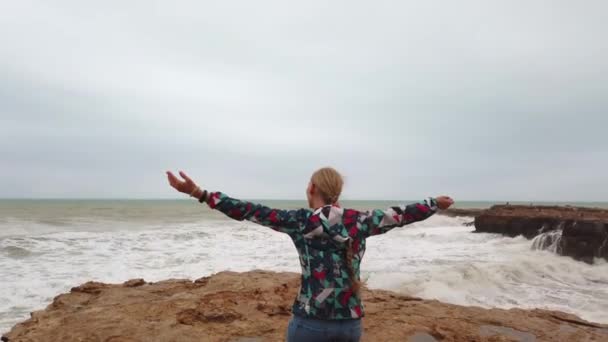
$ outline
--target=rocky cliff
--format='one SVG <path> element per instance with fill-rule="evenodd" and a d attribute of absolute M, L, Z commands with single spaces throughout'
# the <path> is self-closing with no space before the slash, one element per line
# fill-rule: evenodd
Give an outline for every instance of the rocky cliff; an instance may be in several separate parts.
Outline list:
<path fill-rule="evenodd" d="M 608 210 L 603 209 L 561 206 L 534 206 L 500 205 L 484 211 L 475 217 L 475 227 L 477 232 L 497 233 L 513 237 L 518 235 L 522 235 L 529 239 L 536 238 L 534 245 L 539 248 L 550 249 L 559 254 L 569 256 L 587 262 L 593 262 L 594 258 L 604 258 L 608 260 Z"/>
<path fill-rule="evenodd" d="M 299 275 L 292 273 L 276 273 L 264 271 L 254 271 L 245 273 L 224 272 L 194 281 L 184 280 L 169 280 L 150 284 L 140 279 L 117 285 L 90 282 L 74 288 L 67 294 L 60 295 L 44 310 L 32 313 L 31 319 L 17 325 L 2 337 L 2 341 L 14 342 L 45 341 L 129 342 L 144 341 L 148 342 L 229 341 L 251 342 L 258 341 L 284 341 L 285 331 L 290 315 L 290 307 L 299 287 Z M 575 316 L 555 311 L 512 309 L 508 310 L 467 307 L 409 297 L 386 291 L 364 289 L 363 294 L 367 315 L 364 319 L 364 341 L 412 341 L 417 342 L 440 341 L 608 341 L 608 326 L 585 321 Z"/>

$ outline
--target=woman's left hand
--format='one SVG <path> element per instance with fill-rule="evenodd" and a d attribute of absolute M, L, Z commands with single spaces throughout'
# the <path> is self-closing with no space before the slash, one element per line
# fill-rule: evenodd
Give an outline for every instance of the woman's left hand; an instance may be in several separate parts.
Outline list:
<path fill-rule="evenodd" d="M 183 181 L 179 179 L 171 172 L 167 171 L 168 180 L 170 185 L 178 191 L 192 196 L 197 197 L 198 194 L 193 194 L 194 191 L 197 190 L 201 192 L 197 184 L 181 170 L 178 174 L 184 179 Z"/>

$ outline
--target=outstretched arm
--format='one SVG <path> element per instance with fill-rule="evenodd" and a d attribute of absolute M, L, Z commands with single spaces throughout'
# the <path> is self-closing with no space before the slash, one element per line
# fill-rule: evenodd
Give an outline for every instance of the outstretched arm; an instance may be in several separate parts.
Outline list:
<path fill-rule="evenodd" d="M 200 189 L 193 180 L 189 178 L 186 174 L 180 171 L 180 175 L 185 181 L 181 181 L 170 172 L 167 172 L 170 185 L 179 191 L 188 194 L 200 200 L 201 199 L 208 204 L 210 208 L 217 209 L 229 217 L 239 221 L 246 220 L 269 227 L 277 231 L 293 235 L 297 234 L 300 230 L 300 228 L 310 215 L 310 211 L 305 209 L 295 210 L 285 210 L 273 209 L 263 205 L 232 198 L 220 192 L 216 192 L 208 193 Z"/>
<path fill-rule="evenodd" d="M 377 209 L 366 212 L 360 212 L 357 219 L 360 224 L 359 234 L 364 238 L 375 235 L 383 234 L 397 227 L 401 227 L 415 222 L 424 220 L 430 217 L 440 209 L 446 209 L 454 203 L 450 197 L 445 196 L 441 196 L 436 198 L 429 198 L 419 203 L 416 203 L 405 206 L 397 206 L 391 207 L 386 210 L 381 210 Z"/>
<path fill-rule="evenodd" d="M 207 202 L 212 209 L 216 209 L 222 212 L 226 215 L 236 220 L 248 220 L 255 223 L 272 228 L 274 230 L 292 235 L 297 234 L 310 214 L 310 211 L 305 209 L 293 210 L 287 210 L 273 209 L 263 205 L 232 198 L 220 192 L 211 193 Z"/>

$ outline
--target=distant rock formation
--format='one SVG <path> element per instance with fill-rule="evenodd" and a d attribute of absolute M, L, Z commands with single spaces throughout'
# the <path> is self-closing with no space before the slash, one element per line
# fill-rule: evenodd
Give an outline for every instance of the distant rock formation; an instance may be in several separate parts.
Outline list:
<path fill-rule="evenodd" d="M 486 209 L 466 209 L 452 208 L 454 209 L 450 209 L 439 211 L 439 214 L 451 217 L 475 217 L 482 214 L 485 210 Z"/>
<path fill-rule="evenodd" d="M 563 206 L 532 206 L 510 205 L 498 205 L 484 211 L 475 218 L 475 227 L 477 232 L 497 233 L 513 237 L 521 235 L 529 239 L 535 238 L 533 246 L 540 249 L 548 249 L 561 255 L 569 256 L 592 264 L 594 258 L 603 258 L 608 260 L 608 210 L 603 209 Z"/>
<path fill-rule="evenodd" d="M 34 312 L 29 320 L 19 324 L 1 338 L 6 342 L 46 341 L 129 342 L 155 342 L 224 341 L 243 342 L 284 341 L 291 305 L 299 286 L 299 275 L 294 273 L 278 273 L 263 271 L 254 271 L 245 273 L 223 272 L 194 281 L 184 280 L 168 280 L 150 284 L 141 279 L 131 280 L 121 285 L 114 285 L 92 282 L 73 288 L 70 293 L 57 296 L 45 310 Z M 509 310 L 466 307 L 400 295 L 388 291 L 363 289 L 363 298 L 367 315 L 363 320 L 364 334 L 363 341 L 608 341 L 608 326 L 588 322 L 572 315 L 554 311 L 513 309 Z"/>

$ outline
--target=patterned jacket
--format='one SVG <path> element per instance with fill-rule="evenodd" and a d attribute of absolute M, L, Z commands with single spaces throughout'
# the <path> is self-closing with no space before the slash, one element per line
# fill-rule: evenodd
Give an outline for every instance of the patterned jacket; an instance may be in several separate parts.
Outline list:
<path fill-rule="evenodd" d="M 300 292 L 292 308 L 293 314 L 304 317 L 327 320 L 356 319 L 364 316 L 363 308 L 360 296 L 352 291 L 345 263 L 345 255 L 348 239 L 352 239 L 351 245 L 354 250 L 353 266 L 358 280 L 360 273 L 360 263 L 365 251 L 366 239 L 371 236 L 385 233 L 396 227 L 427 219 L 437 211 L 435 198 L 430 198 L 422 202 L 405 206 L 397 206 L 382 210 L 374 210 L 365 212 L 329 205 L 321 207 L 313 211 L 308 209 L 290 210 L 272 209 L 262 205 L 231 198 L 219 191 L 210 194 L 207 202 L 212 209 L 216 209 L 236 220 L 248 220 L 271 228 L 276 231 L 288 234 L 292 240 L 299 254 L 302 271 Z"/>

